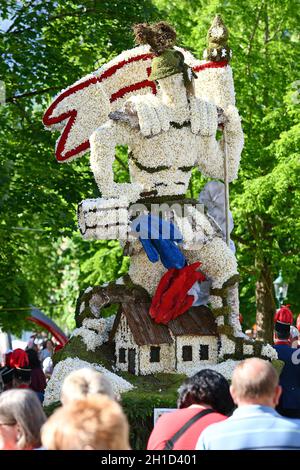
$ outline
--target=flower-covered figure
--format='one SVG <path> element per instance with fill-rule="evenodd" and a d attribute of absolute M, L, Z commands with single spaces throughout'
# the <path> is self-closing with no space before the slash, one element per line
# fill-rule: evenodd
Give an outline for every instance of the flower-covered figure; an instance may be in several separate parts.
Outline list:
<path fill-rule="evenodd" d="M 45 113 L 43 120 L 45 126 L 61 133 L 56 145 L 56 157 L 59 162 L 67 162 L 84 154 L 90 149 L 90 164 L 102 197 L 82 201 L 78 207 L 79 228 L 84 239 L 118 239 L 131 259 L 129 275 L 105 286 L 91 286 L 78 298 L 75 317 L 77 326 L 70 341 L 56 356 L 54 373 L 46 392 L 46 403 L 58 398 L 62 377 L 70 370 L 88 364 L 98 365 L 116 384 L 117 389 L 125 391 L 133 387 L 113 372 L 124 371 L 139 375 L 167 372 L 192 374 L 204 367 L 213 367 L 229 375 L 236 361 L 253 355 L 271 359 L 277 357 L 271 346 L 249 339 L 242 333 L 239 319 L 238 274 L 233 242 L 228 246 L 224 240 L 224 232 L 228 236 L 234 225 L 229 213 L 225 224 L 224 182 L 234 180 L 237 176 L 243 144 L 243 135 L 240 118 L 236 108 L 232 73 L 229 63 L 232 53 L 227 43 L 228 32 L 221 18 L 216 16 L 208 33 L 208 44 L 201 62 L 183 48 L 175 46 L 176 31 L 164 21 L 153 25 L 144 24 L 133 26 L 137 47 L 123 52 L 96 71 L 84 77 L 57 95 Z M 120 145 L 127 146 L 130 182 L 122 185 L 114 181 L 113 163 L 115 159 L 115 148 Z M 201 192 L 199 201 L 186 198 L 193 168 L 198 168 L 204 175 L 212 179 Z M 116 316 L 105 319 L 105 311 L 112 305 L 119 305 Z"/>
<path fill-rule="evenodd" d="M 149 44 L 155 56 L 152 61 L 149 79 L 157 84 L 157 93 L 133 96 L 124 102 L 123 113 L 111 113 L 111 118 L 94 132 L 90 138 L 91 154 L 91 167 L 103 199 L 97 201 L 97 209 L 107 216 L 107 231 L 103 230 L 103 221 L 98 231 L 94 223 L 92 229 L 88 230 L 91 201 L 83 202 L 79 212 L 80 225 L 86 237 L 99 238 L 110 238 L 113 225 L 129 224 L 130 205 L 136 202 L 143 203 L 151 202 L 159 203 L 177 200 L 184 203 L 184 196 L 187 191 L 193 167 L 197 167 L 208 177 L 224 179 L 224 137 L 218 141 L 216 137 L 220 112 L 215 104 L 195 96 L 193 70 L 185 63 L 183 53 L 173 48 L 177 33 L 167 24 L 162 22 L 152 26 L 141 24 L 134 27 L 137 41 Z M 179 211 L 171 211 L 173 219 L 183 234 L 182 249 L 188 263 L 201 261 L 201 270 L 212 283 L 213 288 L 222 288 L 225 282 L 236 279 L 237 271 L 236 259 L 221 237 L 217 228 L 195 205 L 189 204 L 185 214 Z M 139 242 L 131 241 L 131 262 L 129 274 L 133 282 L 142 286 L 153 296 L 160 279 L 166 270 L 162 263 L 151 263 Z M 243 144 L 243 134 L 237 109 L 230 104 L 221 114 L 227 142 L 229 180 L 236 178 Z M 129 149 L 129 167 L 131 183 L 119 184 L 114 182 L 113 165 L 116 145 L 127 145 Z M 239 329 L 238 320 L 235 329 Z"/>

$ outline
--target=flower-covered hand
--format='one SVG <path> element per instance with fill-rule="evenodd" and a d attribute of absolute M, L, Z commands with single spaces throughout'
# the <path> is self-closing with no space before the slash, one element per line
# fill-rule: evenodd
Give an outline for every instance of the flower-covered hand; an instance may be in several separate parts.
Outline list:
<path fill-rule="evenodd" d="M 127 100 L 124 106 L 125 111 L 131 116 L 135 115 L 137 116 L 141 133 L 146 137 L 150 137 L 158 134 L 163 131 L 168 131 L 170 125 L 169 122 L 168 109 L 153 95 L 144 95 L 140 96 L 134 96 Z"/>
<path fill-rule="evenodd" d="M 234 134 L 241 133 L 242 133 L 241 122 L 241 118 L 238 111 L 236 107 L 232 105 L 231 105 L 226 108 L 225 112 L 226 120 L 225 127 L 226 131 Z"/>
<path fill-rule="evenodd" d="M 191 124 L 191 129 L 194 134 L 199 134 L 203 136 L 215 136 L 217 130 L 218 122 L 218 118 L 217 107 L 212 103 L 205 101 L 194 96 L 190 97 Z"/>
<path fill-rule="evenodd" d="M 133 203 L 138 200 L 143 190 L 143 185 L 137 182 L 131 183 L 117 183 L 113 182 L 112 184 L 108 185 L 102 189 L 102 196 L 106 198 L 117 197 L 115 198 L 125 195 L 129 203 Z"/>

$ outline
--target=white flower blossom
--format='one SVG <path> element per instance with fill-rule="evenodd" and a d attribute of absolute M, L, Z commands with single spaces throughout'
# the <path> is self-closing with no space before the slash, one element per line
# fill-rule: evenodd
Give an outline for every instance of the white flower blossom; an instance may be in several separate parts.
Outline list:
<path fill-rule="evenodd" d="M 87 367 L 96 369 L 98 371 L 104 374 L 111 384 L 114 392 L 117 398 L 120 398 L 121 394 L 134 388 L 133 385 L 119 376 L 109 371 L 104 367 L 102 365 L 89 363 L 78 358 L 68 358 L 59 362 L 55 367 L 52 375 L 47 385 L 45 392 L 44 406 L 47 406 L 56 401 L 60 400 L 61 387 L 64 380 L 72 371 Z"/>
<path fill-rule="evenodd" d="M 244 344 L 243 347 L 243 354 L 248 355 L 253 355 L 254 351 L 254 346 L 252 345 Z"/>
<path fill-rule="evenodd" d="M 230 339 L 225 335 L 221 335 L 221 348 L 219 352 L 219 357 L 221 360 L 224 356 L 225 355 L 234 354 L 235 352 L 235 342 Z"/>
<path fill-rule="evenodd" d="M 238 361 L 230 359 L 228 360 L 217 364 L 213 364 L 208 366 L 206 365 L 194 367 L 188 367 L 186 370 L 186 374 L 190 377 L 196 373 L 203 369 L 207 369 L 208 368 L 217 372 L 223 375 L 227 380 L 231 380 L 233 372 L 235 368 L 241 361 Z"/>
<path fill-rule="evenodd" d="M 270 344 L 267 344 L 262 347 L 261 355 L 268 357 L 269 359 L 274 360 L 278 359 L 278 355 L 276 351 Z"/>

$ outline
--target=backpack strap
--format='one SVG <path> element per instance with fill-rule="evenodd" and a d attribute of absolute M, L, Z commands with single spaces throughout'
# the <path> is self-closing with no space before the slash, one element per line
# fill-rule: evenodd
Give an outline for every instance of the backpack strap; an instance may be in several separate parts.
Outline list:
<path fill-rule="evenodd" d="M 211 409 L 205 409 L 196 414 L 183 425 L 171 438 L 167 441 L 163 450 L 171 450 L 173 449 L 176 442 L 193 424 L 206 415 L 211 413 L 215 413 L 215 410 Z"/>

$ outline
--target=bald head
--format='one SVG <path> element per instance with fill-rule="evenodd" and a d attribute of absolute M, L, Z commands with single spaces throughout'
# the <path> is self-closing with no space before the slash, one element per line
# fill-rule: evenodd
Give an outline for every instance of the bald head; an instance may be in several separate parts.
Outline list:
<path fill-rule="evenodd" d="M 273 367 L 270 362 L 257 358 L 251 358 L 243 361 L 236 367 L 233 373 L 232 380 L 231 393 L 235 402 L 239 405 L 242 403 L 254 404 L 258 404 L 275 407 L 280 397 L 281 389 L 278 385 L 279 379 L 276 371 Z"/>

